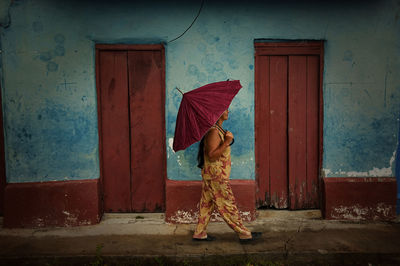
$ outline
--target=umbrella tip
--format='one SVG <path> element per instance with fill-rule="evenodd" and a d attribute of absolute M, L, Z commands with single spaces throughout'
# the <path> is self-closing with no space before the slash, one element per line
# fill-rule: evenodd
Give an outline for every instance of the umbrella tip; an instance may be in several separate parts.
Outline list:
<path fill-rule="evenodd" d="M 177 87 L 174 88 L 177 89 L 183 96 L 184 93 Z"/>

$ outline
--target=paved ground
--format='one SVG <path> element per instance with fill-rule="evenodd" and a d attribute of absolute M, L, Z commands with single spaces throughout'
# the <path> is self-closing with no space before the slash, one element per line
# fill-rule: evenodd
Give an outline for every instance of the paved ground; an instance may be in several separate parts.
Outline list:
<path fill-rule="evenodd" d="M 254 231 L 263 231 L 263 237 L 258 242 L 241 246 L 237 237 L 225 223 L 214 222 L 209 225 L 209 234 L 217 236 L 217 241 L 206 243 L 192 242 L 191 237 L 195 225 L 173 225 L 164 223 L 162 214 L 143 214 L 105 215 L 99 225 L 65 228 L 27 229 L 0 229 L 0 264 L 5 265 L 23 264 L 28 265 L 137 265 L 171 265 L 175 264 L 186 265 L 400 265 L 400 223 L 327 221 L 319 218 L 319 212 L 267 212 L 262 212 L 256 221 L 246 225 Z"/>

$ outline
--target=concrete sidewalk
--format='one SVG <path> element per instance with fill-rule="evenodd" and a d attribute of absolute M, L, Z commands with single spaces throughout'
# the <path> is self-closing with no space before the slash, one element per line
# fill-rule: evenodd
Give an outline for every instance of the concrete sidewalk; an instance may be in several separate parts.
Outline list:
<path fill-rule="evenodd" d="M 34 265 L 72 265 L 99 265 L 142 264 L 167 265 L 171 264 L 194 265 L 308 265 L 400 265 L 400 223 L 330 221 L 321 219 L 319 211 L 260 211 L 256 221 L 245 224 L 253 231 L 263 231 L 262 239 L 251 244 L 241 245 L 232 230 L 223 222 L 210 223 L 208 233 L 217 237 L 215 242 L 194 242 L 190 239 L 196 225 L 192 224 L 174 225 L 165 223 L 163 214 L 105 214 L 100 224 L 92 226 L 61 228 L 27 229 L 0 229 L 0 264 L 5 265 L 17 264 Z"/>

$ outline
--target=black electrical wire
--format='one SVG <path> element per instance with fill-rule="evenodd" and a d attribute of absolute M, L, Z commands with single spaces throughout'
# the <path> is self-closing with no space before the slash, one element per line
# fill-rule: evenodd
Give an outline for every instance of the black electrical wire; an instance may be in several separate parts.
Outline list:
<path fill-rule="evenodd" d="M 199 10 L 197 16 L 196 16 L 191 24 L 182 34 L 170 41 L 167 43 L 170 43 L 178 39 L 184 35 L 192 26 L 195 22 L 199 16 L 203 7 L 205 0 L 202 0 L 202 2 Z"/>

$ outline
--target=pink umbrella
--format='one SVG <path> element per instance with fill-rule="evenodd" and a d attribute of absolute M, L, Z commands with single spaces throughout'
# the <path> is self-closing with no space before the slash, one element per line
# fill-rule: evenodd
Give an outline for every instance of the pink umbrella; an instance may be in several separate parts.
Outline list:
<path fill-rule="evenodd" d="M 177 117 L 176 124 L 173 146 L 174 151 L 184 150 L 189 146 L 198 141 L 202 138 L 211 126 L 213 126 L 223 113 L 229 106 L 234 97 L 242 87 L 239 80 L 235 80 L 233 81 L 225 81 L 208 84 L 183 94 L 183 98 L 181 102 Z"/>

